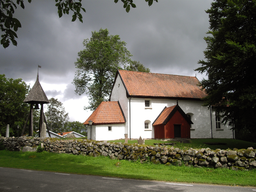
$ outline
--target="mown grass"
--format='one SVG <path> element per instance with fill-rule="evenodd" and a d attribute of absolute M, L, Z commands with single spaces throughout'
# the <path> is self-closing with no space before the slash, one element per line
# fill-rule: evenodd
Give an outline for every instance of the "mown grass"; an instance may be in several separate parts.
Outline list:
<path fill-rule="evenodd" d="M 24 169 L 47 171 L 78 174 L 95 175 L 110 177 L 115 177 L 136 179 L 149 180 L 154 180 L 172 182 L 204 183 L 229 185 L 252 186 L 256 186 L 256 170 L 244 171 L 236 171 L 225 169 L 199 168 L 180 166 L 168 166 L 160 164 L 157 164 L 134 162 L 123 160 L 111 160 L 110 158 L 101 156 L 99 157 L 82 156 L 82 155 L 77 156 L 69 154 L 60 154 L 45 152 L 40 153 L 32 152 L 17 152 L 2 150 L 0 152 L 0 167 L 8 167 Z"/>
<path fill-rule="evenodd" d="M 239 149 L 251 147 L 256 148 L 256 143 L 233 139 L 192 139 L 191 138 L 190 143 L 180 143 L 179 141 L 173 140 L 166 140 L 168 141 L 160 140 L 156 140 L 153 139 L 149 140 L 145 140 L 145 144 L 148 145 L 154 145 L 154 143 L 172 143 L 175 145 L 170 145 L 181 149 L 198 148 L 202 148 L 221 149 L 232 149 L 237 148 Z M 124 139 L 120 139 L 122 140 L 118 140 L 108 141 L 111 142 L 115 142 L 120 143 L 118 142 L 124 143 Z M 138 143 L 138 140 L 128 140 L 128 143 L 132 144 L 134 143 Z"/>

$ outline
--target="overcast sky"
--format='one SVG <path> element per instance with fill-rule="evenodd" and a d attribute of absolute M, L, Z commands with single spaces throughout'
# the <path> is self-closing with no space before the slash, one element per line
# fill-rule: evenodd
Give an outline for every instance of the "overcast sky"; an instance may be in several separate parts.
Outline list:
<path fill-rule="evenodd" d="M 203 52 L 206 48 L 206 44 L 204 39 L 209 28 L 209 18 L 205 11 L 210 8 L 212 0 L 161 0 L 149 7 L 144 0 L 133 0 L 138 8 L 132 9 L 127 14 L 123 7 L 123 3 L 120 2 L 115 5 L 114 0 L 83 0 L 83 6 L 87 10 L 83 15 L 83 23 L 76 21 L 71 23 L 71 15 L 64 16 L 59 18 L 53 0 L 47 0 L 43 1 L 35 0 L 30 4 L 26 2 L 25 9 L 17 9 L 15 16 L 21 21 L 22 27 L 18 32 L 18 47 L 11 45 L 7 48 L 0 47 L 0 74 L 4 74 L 9 78 L 21 78 L 32 87 L 36 79 L 38 64 L 42 67 L 40 70 L 40 82 L 48 98 L 55 97 L 64 104 L 65 109 L 69 114 L 70 121 L 77 121 L 84 122 L 92 112 L 83 110 L 88 103 L 86 95 L 79 96 L 74 93 L 75 88 L 72 82 L 76 71 L 74 63 L 77 59 L 77 53 L 83 49 L 83 40 L 91 37 L 91 32 L 107 28 L 111 35 L 119 35 L 122 41 L 127 42 L 126 46 L 133 56 L 132 59 L 140 62 L 154 73 L 159 73 L 194 76 L 201 80 L 204 76 L 194 71 L 199 66 L 198 61 L 205 58 Z"/>

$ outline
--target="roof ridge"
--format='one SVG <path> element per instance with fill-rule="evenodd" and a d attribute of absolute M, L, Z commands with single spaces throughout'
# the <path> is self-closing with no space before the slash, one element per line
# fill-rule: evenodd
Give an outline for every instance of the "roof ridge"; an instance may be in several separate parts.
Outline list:
<path fill-rule="evenodd" d="M 158 73 L 146 72 L 138 71 L 134 71 L 124 70 L 122 69 L 117 71 L 126 71 L 132 73 L 141 73 L 150 74 L 165 75 L 174 76 L 189 77 L 196 78 L 196 76 L 184 75 L 171 74 L 163 73 Z"/>

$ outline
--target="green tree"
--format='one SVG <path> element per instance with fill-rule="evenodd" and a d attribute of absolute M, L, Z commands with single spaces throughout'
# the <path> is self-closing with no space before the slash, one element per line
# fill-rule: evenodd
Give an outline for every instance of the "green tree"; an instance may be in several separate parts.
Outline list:
<path fill-rule="evenodd" d="M 75 92 L 80 95 L 86 92 L 89 96 L 89 106 L 87 106 L 87 109 L 95 110 L 101 102 L 108 99 L 113 83 L 114 78 L 116 73 L 118 69 L 127 68 L 130 66 L 131 60 L 131 53 L 127 50 L 125 42 L 120 40 L 119 35 L 109 35 L 108 29 L 100 29 L 98 33 L 97 31 L 92 32 L 92 37 L 89 39 L 85 39 L 83 43 L 86 48 L 78 53 L 79 58 L 75 64 L 77 70 L 74 78 L 73 82 L 76 88 Z M 129 68 L 136 68 L 134 64 Z M 141 64 L 139 64 L 140 69 L 142 69 Z M 134 63 L 138 63 L 139 62 L 133 62 Z"/>
<path fill-rule="evenodd" d="M 10 79 L 6 78 L 4 74 L 0 76 L 0 134 L 5 136 L 7 124 L 11 125 L 10 126 L 10 136 L 18 136 L 18 134 L 21 134 L 21 131 L 25 123 L 27 115 L 29 114 L 29 106 L 25 103 L 23 103 L 23 102 L 28 92 L 28 87 L 25 82 L 20 79 L 14 79 L 10 78 Z M 19 127 L 19 130 L 16 128 Z"/>
<path fill-rule="evenodd" d="M 145 66 L 138 61 L 131 61 L 129 65 L 124 66 L 124 69 L 129 71 L 133 71 L 148 72 L 149 74 L 150 70 L 150 69 L 145 67 Z"/>
<path fill-rule="evenodd" d="M 208 76 L 208 79 L 202 79 L 201 84 L 202 88 L 205 89 L 208 95 L 205 99 L 205 105 L 213 105 L 217 111 L 222 112 L 224 122 L 230 122 L 235 129 L 244 133 L 247 132 L 249 137 L 247 139 L 256 139 L 256 130 L 255 126 L 256 122 L 256 74 L 256 67 L 255 63 L 256 59 L 256 0 L 243 0 L 239 1 L 235 0 L 217 0 L 212 3 L 211 8 L 205 12 L 209 14 L 210 30 L 208 33 L 211 36 L 204 37 L 208 47 L 204 53 L 205 57 L 205 60 L 200 60 L 201 67 L 197 68 L 196 70 L 202 73 L 206 72 Z"/>
<path fill-rule="evenodd" d="M 14 15 L 15 11 L 18 7 L 22 7 L 20 8 L 25 9 L 24 0 L 1 0 L 0 3 L 0 28 L 3 33 L 1 36 L 1 43 L 4 48 L 7 48 L 10 44 L 11 43 L 17 47 L 17 43 L 16 39 L 18 38 L 17 33 L 18 29 L 22 27 L 21 23 L 20 23 L 19 19 L 15 18 Z M 69 12 L 73 12 L 72 18 L 72 22 L 76 20 L 78 18 L 80 22 L 83 22 L 83 18 L 81 12 L 81 10 L 85 12 L 86 12 L 85 8 L 83 7 L 82 6 L 82 0 L 55 0 L 56 4 L 55 5 L 57 8 L 59 17 L 62 17 L 63 14 L 69 14 Z M 133 3 L 133 0 L 121 0 L 121 3 L 122 1 L 124 5 L 123 7 L 127 10 L 125 11 L 129 12 L 131 7 L 134 8 L 137 6 Z M 158 2 L 158 0 L 145 0 L 148 4 L 150 6 L 152 5 L 154 1 Z M 31 0 L 27 0 L 27 2 L 31 3 L 33 1 Z M 116 4 L 119 0 L 113 0 Z"/>
<path fill-rule="evenodd" d="M 132 1 L 134 0 L 121 0 L 121 1 L 124 5 L 123 4 L 123 8 L 125 8 L 126 12 L 129 12 L 130 10 L 130 8 L 136 8 L 136 4 Z M 145 2 L 147 2 L 150 7 L 152 5 L 154 1 L 157 2 L 159 1 L 157 0 L 145 0 Z M 114 0 L 115 4 L 116 3 L 120 0 Z"/>
<path fill-rule="evenodd" d="M 58 99 L 52 98 L 48 100 L 50 102 L 45 113 L 45 115 L 47 119 L 47 124 L 50 130 L 56 132 L 56 133 L 65 132 L 65 125 L 67 122 L 69 118 L 68 115 L 69 114 L 65 112 L 65 108 L 63 106 L 62 102 L 58 101 Z"/>
<path fill-rule="evenodd" d="M 86 129 L 84 124 L 80 122 L 76 121 L 72 121 L 74 122 L 67 122 L 65 126 L 65 132 L 74 131 L 78 133 L 82 134 L 86 136 L 86 132 L 85 131 Z"/>

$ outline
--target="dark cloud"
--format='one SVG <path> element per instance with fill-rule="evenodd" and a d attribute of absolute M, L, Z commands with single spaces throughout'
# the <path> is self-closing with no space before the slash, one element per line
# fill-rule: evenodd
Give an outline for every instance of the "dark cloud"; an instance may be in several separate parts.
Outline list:
<path fill-rule="evenodd" d="M 52 98 L 56 98 L 55 97 L 62 94 L 62 92 L 61 91 L 53 90 L 47 90 L 49 91 L 45 91 L 45 95 L 46 94 L 48 99 Z"/>
<path fill-rule="evenodd" d="M 26 81 L 35 81 L 37 72 L 37 66 L 41 64 L 40 75 L 40 81 L 49 84 L 66 84 L 66 90 L 59 91 L 57 87 L 47 91 L 48 95 L 53 95 L 63 94 L 63 101 L 70 99 L 75 99 L 80 97 L 74 93 L 74 85 L 71 84 L 75 74 L 75 69 L 74 62 L 76 61 L 78 52 L 83 49 L 83 40 L 91 37 L 91 31 L 97 31 L 101 28 L 107 28 L 111 35 L 119 35 L 122 41 L 126 41 L 128 50 L 133 54 L 133 59 L 139 61 L 154 72 L 187 75 L 195 75 L 194 69 L 198 67 L 197 61 L 204 58 L 203 52 L 207 46 L 204 40 L 209 25 L 208 16 L 205 12 L 210 7 L 212 0 L 200 0 L 196 1 L 186 0 L 162 0 L 149 7 L 145 1 L 141 0 L 133 1 L 137 4 L 137 9 L 131 9 L 129 13 L 126 13 L 121 2 L 116 4 L 112 1 L 94 0 L 83 1 L 86 11 L 83 15 L 84 22 L 71 22 L 71 15 L 65 16 L 58 18 L 57 9 L 54 5 L 54 1 L 32 1 L 32 4 L 26 3 L 26 10 L 18 9 L 15 15 L 19 18 L 22 24 L 22 28 L 18 30 L 18 47 L 11 46 L 6 49 L 0 47 L 0 72 L 10 78 L 21 78 Z"/>
<path fill-rule="evenodd" d="M 81 96 L 75 93 L 75 88 L 74 84 L 68 84 L 65 90 L 63 96 L 64 94 L 64 98 L 65 100 L 72 99 L 79 99 Z"/>

